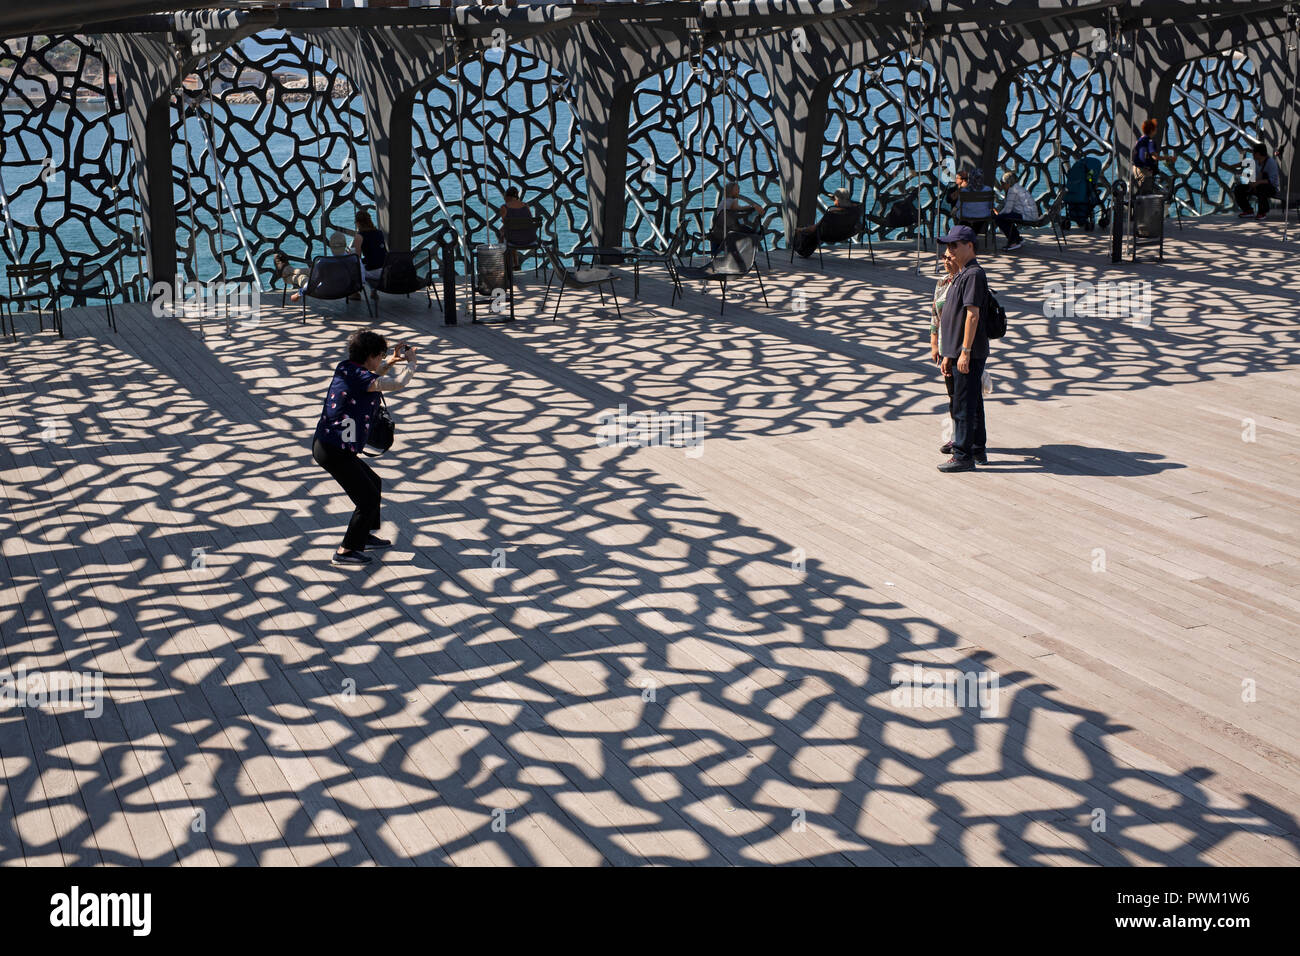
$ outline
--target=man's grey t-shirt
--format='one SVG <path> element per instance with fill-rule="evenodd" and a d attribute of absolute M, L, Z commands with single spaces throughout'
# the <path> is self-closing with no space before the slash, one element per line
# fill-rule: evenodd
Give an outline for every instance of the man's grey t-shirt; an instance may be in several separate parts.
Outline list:
<path fill-rule="evenodd" d="M 980 311 L 978 327 L 972 347 L 972 355 L 980 355 L 988 352 L 987 321 L 988 284 L 984 271 L 976 259 L 972 259 L 957 275 L 949 288 L 940 320 L 940 351 L 943 356 L 956 359 L 959 355 L 965 336 L 966 311 L 968 306 L 976 306 Z"/>

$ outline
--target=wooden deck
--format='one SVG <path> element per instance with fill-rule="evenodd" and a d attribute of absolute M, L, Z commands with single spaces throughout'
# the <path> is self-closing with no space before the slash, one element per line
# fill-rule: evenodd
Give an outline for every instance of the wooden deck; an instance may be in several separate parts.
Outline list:
<path fill-rule="evenodd" d="M 984 260 L 1013 324 L 993 353 L 989 467 L 962 476 L 937 473 L 946 399 L 923 343 L 931 279 L 913 274 L 910 249 L 794 264 L 775 254 L 764 308 L 755 289 L 733 288 L 725 315 L 695 286 L 671 309 L 666 282 L 649 276 L 619 321 L 594 292 L 568 293 L 557 321 L 530 285 L 513 326 L 447 326 L 419 300 L 386 300 L 378 328 L 425 350 L 418 382 L 393 402 L 399 445 L 379 463 L 394 549 L 363 571 L 328 564 L 351 506 L 309 457 L 308 441 L 331 370 L 364 311 L 324 305 L 303 325 L 272 296 L 259 324 L 226 338 L 219 323 L 153 318 L 143 306 L 119 308 L 120 334 L 106 331 L 101 309 L 69 309 L 63 342 L 20 316 L 21 342 L 1 344 L 0 672 L 102 674 L 107 696 L 100 718 L 49 706 L 0 708 L 0 861 L 11 864 L 1248 864 L 1300 862 L 1300 376 L 1294 243 L 1282 245 L 1279 225 L 1222 219 L 1172 229 L 1165 262 L 1111 268 L 1100 237 L 1073 236 L 1063 259 L 1048 239 Z M 1115 318 L 1043 316 L 1044 284 L 1065 278 L 1152 282 L 1155 312 L 1149 329 Z M 616 408 L 703 413 L 708 435 L 699 449 L 598 447 L 598 417 Z M 906 697 L 893 678 L 920 673 L 997 679 L 996 708 Z"/>

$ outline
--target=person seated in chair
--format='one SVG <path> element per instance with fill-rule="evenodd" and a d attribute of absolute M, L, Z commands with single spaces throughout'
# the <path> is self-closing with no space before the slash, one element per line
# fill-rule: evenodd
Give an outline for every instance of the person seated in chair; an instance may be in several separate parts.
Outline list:
<path fill-rule="evenodd" d="M 369 213 L 361 209 L 356 213 L 355 222 L 356 228 L 353 241 L 349 251 L 362 257 L 363 277 L 366 282 L 376 282 L 380 280 L 387 253 L 384 233 L 376 227 Z"/>
<path fill-rule="evenodd" d="M 273 273 L 276 279 L 295 290 L 290 297 L 293 302 L 299 301 L 302 289 L 306 284 L 309 278 L 308 270 L 293 267 L 287 255 L 277 250 L 273 255 Z"/>
<path fill-rule="evenodd" d="M 792 246 L 795 252 L 803 258 L 809 258 L 816 250 L 824 234 L 824 227 L 830 219 L 833 223 L 841 214 L 833 210 L 845 210 L 855 205 L 847 188 L 841 187 L 832 194 L 833 202 L 817 224 L 796 228 Z"/>
<path fill-rule="evenodd" d="M 518 188 L 510 185 L 505 192 L 505 202 L 498 208 L 498 214 L 501 221 L 500 232 L 506 243 L 521 246 L 530 246 L 538 243 L 538 236 L 530 221 L 534 215 L 532 208 L 521 200 Z M 520 257 L 518 251 L 510 250 L 511 269 L 518 269 L 520 265 Z"/>
<path fill-rule="evenodd" d="M 1008 243 L 1005 248 L 1010 251 L 1020 248 L 1023 244 L 1018 228 L 1020 224 L 1036 222 L 1040 217 L 1037 205 L 1028 191 L 1017 183 L 1014 172 L 1006 171 L 1001 180 L 1006 195 L 1001 210 L 993 209 L 995 223 L 1006 237 Z"/>
<path fill-rule="evenodd" d="M 715 254 L 722 248 L 726 235 L 737 232 L 756 234 L 760 231 L 757 226 L 745 217 L 760 210 L 761 206 L 740 195 L 739 185 L 733 181 L 727 181 L 724 188 L 724 193 L 715 212 L 708 235 L 711 246 L 711 254 Z"/>
<path fill-rule="evenodd" d="M 981 191 L 985 189 L 981 170 L 974 168 L 966 168 L 956 174 L 954 187 L 948 193 L 948 201 L 955 214 L 961 193 L 969 191 Z M 975 221 L 993 213 L 992 202 L 967 203 L 963 206 L 963 212 L 970 218 L 957 220 L 956 225 L 967 225 L 974 229 L 976 235 L 983 235 L 986 223 Z"/>
<path fill-rule="evenodd" d="M 1255 143 L 1252 147 L 1255 173 L 1253 182 L 1240 182 L 1234 188 L 1234 195 L 1240 211 L 1239 218 L 1248 218 L 1252 216 L 1251 204 L 1252 198 L 1257 203 L 1257 210 L 1254 214 L 1255 218 L 1261 220 L 1267 217 L 1270 206 L 1270 199 L 1278 194 L 1280 187 L 1280 169 L 1276 158 L 1268 155 L 1267 148 L 1261 143 Z"/>

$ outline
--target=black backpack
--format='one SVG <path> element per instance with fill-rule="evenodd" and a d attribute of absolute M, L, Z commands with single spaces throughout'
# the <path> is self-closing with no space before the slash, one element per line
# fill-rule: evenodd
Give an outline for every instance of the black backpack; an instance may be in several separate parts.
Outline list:
<path fill-rule="evenodd" d="M 1007 328 L 1007 313 L 990 290 L 988 294 L 988 315 L 986 325 L 987 336 L 990 340 L 1002 338 L 1006 334 Z"/>

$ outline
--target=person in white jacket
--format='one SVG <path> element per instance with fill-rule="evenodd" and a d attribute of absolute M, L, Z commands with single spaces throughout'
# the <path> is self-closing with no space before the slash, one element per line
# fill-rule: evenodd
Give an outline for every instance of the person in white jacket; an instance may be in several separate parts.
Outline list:
<path fill-rule="evenodd" d="M 1017 226 L 1027 222 L 1036 222 L 1040 216 L 1037 205 L 1028 191 L 1017 183 L 1014 172 L 1008 171 L 1003 174 L 1001 182 L 1006 195 L 1001 210 L 994 209 L 994 218 L 997 225 L 1006 237 L 1007 241 L 1006 250 L 1016 250 L 1024 244 Z"/>

